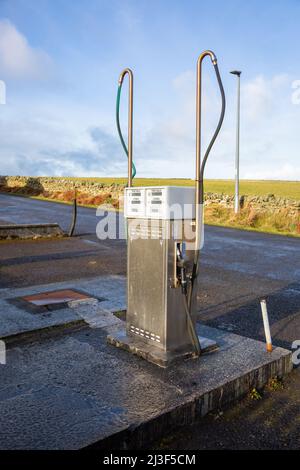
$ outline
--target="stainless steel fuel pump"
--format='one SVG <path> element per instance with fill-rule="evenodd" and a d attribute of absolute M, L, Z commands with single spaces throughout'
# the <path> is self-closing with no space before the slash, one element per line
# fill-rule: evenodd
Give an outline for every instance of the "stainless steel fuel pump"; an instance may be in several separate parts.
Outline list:
<path fill-rule="evenodd" d="M 133 86 L 133 75 L 131 69 L 126 69 L 120 74 L 117 107 L 117 125 L 123 146 L 128 156 L 128 183 L 124 196 L 124 214 L 127 224 L 127 303 L 126 328 L 114 335 L 108 335 L 108 342 L 140 356 L 162 367 L 167 367 L 173 362 L 183 357 L 197 357 L 207 348 L 215 347 L 215 345 L 199 338 L 196 329 L 197 295 L 197 283 L 199 267 L 199 254 L 204 234 L 203 217 L 204 194 L 203 185 L 204 169 L 211 149 L 221 128 L 225 111 L 225 96 L 215 54 L 210 50 L 202 52 L 197 61 L 196 116 L 196 172 L 195 187 L 160 186 L 156 187 L 132 187 L 132 180 L 135 173 L 132 158 Z M 221 113 L 217 127 L 201 162 L 201 83 L 202 61 L 208 55 L 214 67 L 222 99 Z M 122 82 L 127 73 L 129 77 L 129 106 L 128 151 L 121 133 L 118 112 Z"/>

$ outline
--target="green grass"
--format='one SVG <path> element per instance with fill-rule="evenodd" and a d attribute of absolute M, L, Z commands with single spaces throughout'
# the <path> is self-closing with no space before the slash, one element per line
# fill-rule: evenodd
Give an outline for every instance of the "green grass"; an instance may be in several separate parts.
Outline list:
<path fill-rule="evenodd" d="M 300 200 L 300 181 L 259 180 L 240 180 L 240 195 L 259 196 L 265 196 L 271 194 L 278 197 Z M 147 178 L 138 178 L 134 179 L 134 186 L 152 186 L 169 185 L 190 186 L 194 186 L 194 181 L 190 179 L 169 179 Z M 234 180 L 223 180 L 207 179 L 205 182 L 205 191 L 207 192 L 222 193 L 230 195 L 234 194 Z M 76 181 L 91 181 L 106 184 L 126 184 L 126 178 L 84 178 L 74 178 L 70 177 L 69 179 Z"/>
<path fill-rule="evenodd" d="M 288 208 L 283 208 L 277 212 L 268 211 L 268 212 L 257 210 L 247 206 L 240 210 L 239 214 L 235 214 L 231 208 L 224 207 L 218 204 L 206 205 L 205 212 L 205 222 L 209 225 L 214 225 L 246 230 L 299 237 L 300 235 L 300 225 L 299 216 L 296 214 L 291 214 Z"/>

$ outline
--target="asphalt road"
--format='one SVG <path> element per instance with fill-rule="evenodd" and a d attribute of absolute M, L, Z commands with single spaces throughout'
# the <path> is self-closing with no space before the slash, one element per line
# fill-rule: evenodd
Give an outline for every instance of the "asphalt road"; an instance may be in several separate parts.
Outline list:
<path fill-rule="evenodd" d="M 201 253 L 200 270 L 199 309 L 201 320 L 215 326 L 229 329 L 247 336 L 263 339 L 259 302 L 260 297 L 267 297 L 270 317 L 274 339 L 282 346 L 289 346 L 293 340 L 300 339 L 300 239 L 218 227 L 206 226 L 205 233 L 205 246 Z M 47 283 L 111 273 L 118 274 L 126 274 L 126 243 L 124 239 L 110 240 L 98 240 L 96 233 L 96 226 L 105 214 L 102 210 L 97 217 L 95 209 L 78 207 L 78 221 L 74 237 L 70 239 L 58 240 L 6 242 L 0 244 L 0 258 L 1 266 L 0 287 L 13 287 Z M 0 194 L 0 220 L 12 223 L 58 222 L 64 230 L 68 230 L 71 218 L 72 207 L 67 205 Z M 122 214 L 111 213 L 109 217 L 115 217 L 122 236 L 124 225 Z"/>
<path fill-rule="evenodd" d="M 264 340 L 259 300 L 266 296 L 274 344 L 289 348 L 294 340 L 300 340 L 300 239 L 210 226 L 205 227 L 205 247 L 201 254 L 199 300 L 199 319 L 209 325 L 229 330 L 245 336 Z M 126 244 L 124 240 L 97 240 L 96 227 L 101 217 L 97 217 L 95 209 L 79 208 L 77 229 L 74 238 L 61 240 L 14 242 L 0 243 L 0 288 L 47 283 L 63 280 L 90 277 L 111 273 L 126 274 Z M 221 416 L 208 418 L 182 435 L 171 436 L 168 446 L 174 448 L 237 448 L 237 441 L 245 448 L 282 448 L 300 446 L 300 376 L 298 368 L 287 381 L 285 389 L 271 393 L 270 399 L 238 405 L 239 415 L 225 413 Z M 2 194 L 0 198 L 0 222 L 20 223 L 58 222 L 64 230 L 68 229 L 71 219 L 71 207 L 63 204 L 33 200 Z M 124 227 L 121 219 L 120 228 Z"/>
<path fill-rule="evenodd" d="M 14 224 L 31 223 L 58 223 L 64 231 L 68 231 L 72 218 L 72 206 L 69 205 L 16 196 L 12 196 L 8 194 L 0 194 L 0 219 L 3 223 L 5 222 Z M 77 234 L 95 234 L 95 229 L 99 218 L 97 218 L 95 209 L 90 209 L 78 207 L 78 217 Z"/>

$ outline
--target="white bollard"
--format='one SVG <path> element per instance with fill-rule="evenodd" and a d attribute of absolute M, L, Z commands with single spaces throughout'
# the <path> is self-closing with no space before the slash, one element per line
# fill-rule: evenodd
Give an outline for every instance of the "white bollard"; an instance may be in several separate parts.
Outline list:
<path fill-rule="evenodd" d="M 265 334 L 266 340 L 266 348 L 268 352 L 272 352 L 272 342 L 270 329 L 268 316 L 266 300 L 264 299 L 260 300 L 261 306 L 263 321 Z"/>

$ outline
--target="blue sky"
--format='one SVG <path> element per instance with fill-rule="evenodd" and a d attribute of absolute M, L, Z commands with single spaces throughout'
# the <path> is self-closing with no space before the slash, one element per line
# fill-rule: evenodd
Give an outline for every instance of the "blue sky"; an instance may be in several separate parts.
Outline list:
<path fill-rule="evenodd" d="M 0 0 L 0 79 L 5 81 L 7 89 L 6 105 L 0 105 L 0 123 L 1 141 L 0 150 L 1 174 L 116 176 L 126 175 L 126 161 L 115 129 L 115 104 L 118 76 L 123 67 L 130 66 L 135 74 L 134 155 L 138 176 L 175 177 L 194 177 L 195 143 L 195 70 L 197 57 L 206 47 L 215 50 L 227 97 L 227 110 L 223 128 L 208 163 L 206 176 L 210 178 L 232 178 L 234 174 L 235 128 L 235 78 L 228 72 L 234 68 L 242 69 L 241 178 L 300 179 L 299 149 L 300 145 L 300 104 L 293 98 L 300 75 L 299 26 L 300 2 L 296 0 L 275 0 L 271 2 L 232 0 L 223 1 L 165 0 Z M 218 118 L 220 100 L 211 64 L 207 61 L 204 68 L 204 143 L 208 141 Z M 124 92 L 122 103 L 122 123 L 126 134 L 126 96 Z"/>

